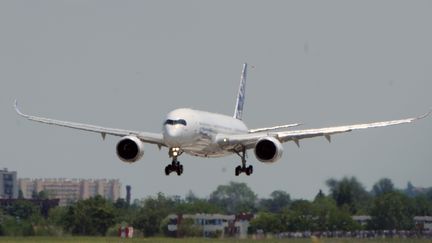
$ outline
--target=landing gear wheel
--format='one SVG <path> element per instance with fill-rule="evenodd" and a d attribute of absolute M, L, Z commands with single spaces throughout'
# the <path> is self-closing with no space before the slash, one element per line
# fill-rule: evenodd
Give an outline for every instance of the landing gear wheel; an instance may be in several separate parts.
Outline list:
<path fill-rule="evenodd" d="M 170 164 L 166 166 L 165 169 L 165 173 L 167 176 L 171 173 L 172 169 Z"/>
<path fill-rule="evenodd" d="M 183 165 L 178 161 L 175 160 L 171 162 L 173 163 L 168 164 L 165 168 L 165 173 L 167 176 L 172 172 L 176 172 L 179 177 L 182 173 L 183 175 Z"/>
<path fill-rule="evenodd" d="M 251 164 L 250 167 L 249 165 L 246 169 L 245 167 L 245 172 L 247 176 L 251 175 L 253 172 L 253 168 Z"/>
<path fill-rule="evenodd" d="M 242 171 L 242 170 L 241 166 L 237 166 L 235 169 L 235 176 L 239 176 L 239 175 Z"/>
<path fill-rule="evenodd" d="M 177 176 L 178 174 L 180 176 L 183 172 L 183 165 L 179 164 L 176 169 Z"/>

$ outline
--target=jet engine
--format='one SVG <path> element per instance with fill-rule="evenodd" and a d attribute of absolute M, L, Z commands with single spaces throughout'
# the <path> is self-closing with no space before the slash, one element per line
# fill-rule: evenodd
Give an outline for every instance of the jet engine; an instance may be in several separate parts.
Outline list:
<path fill-rule="evenodd" d="M 138 138 L 134 136 L 125 136 L 118 142 L 116 148 L 117 156 L 124 162 L 131 163 L 135 162 L 140 159 L 141 159 L 144 153 L 144 145 L 142 141 Z"/>
<path fill-rule="evenodd" d="M 265 137 L 260 139 L 259 139 L 255 146 L 254 150 L 256 158 L 260 161 L 264 163 L 271 163 L 275 162 L 280 159 L 283 153 L 283 149 L 282 145 L 276 138 L 272 137 Z"/>

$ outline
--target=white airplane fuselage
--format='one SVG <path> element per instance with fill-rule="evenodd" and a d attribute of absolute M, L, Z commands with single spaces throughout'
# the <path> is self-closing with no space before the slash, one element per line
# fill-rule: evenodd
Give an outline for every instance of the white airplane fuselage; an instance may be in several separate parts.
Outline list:
<path fill-rule="evenodd" d="M 235 134 L 248 134 L 248 129 L 243 121 L 229 116 L 186 108 L 182 108 L 174 110 L 167 114 L 162 130 L 164 141 L 169 147 L 179 148 L 184 152 L 191 155 L 202 157 L 221 157 L 231 153 L 217 144 L 216 140 L 217 134 L 224 134 L 228 135 Z"/>

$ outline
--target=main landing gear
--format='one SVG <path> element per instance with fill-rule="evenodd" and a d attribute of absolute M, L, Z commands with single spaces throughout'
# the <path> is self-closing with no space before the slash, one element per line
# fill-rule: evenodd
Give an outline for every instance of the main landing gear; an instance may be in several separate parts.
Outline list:
<path fill-rule="evenodd" d="M 251 175 L 253 172 L 253 167 L 252 165 L 246 166 L 246 151 L 244 147 L 241 152 L 241 153 L 236 151 L 237 155 L 242 158 L 242 163 L 241 167 L 240 165 L 235 168 L 235 175 L 238 176 L 242 173 L 244 172 L 247 176 Z"/>
<path fill-rule="evenodd" d="M 180 148 L 170 148 L 169 151 L 169 157 L 171 157 L 173 158 L 171 164 L 168 164 L 165 168 L 165 174 L 168 176 L 171 172 L 175 172 L 180 176 L 183 172 L 183 166 L 176 158 L 182 154 L 182 150 L 181 152 Z"/>

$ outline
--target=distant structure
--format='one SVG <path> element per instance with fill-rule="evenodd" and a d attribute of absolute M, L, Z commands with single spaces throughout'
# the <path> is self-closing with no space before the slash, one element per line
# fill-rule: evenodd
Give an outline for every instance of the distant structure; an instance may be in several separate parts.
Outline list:
<path fill-rule="evenodd" d="M 168 231 L 175 235 L 179 236 L 177 230 L 180 223 L 185 219 L 192 219 L 194 225 L 200 227 L 202 230 L 202 235 L 205 237 L 215 237 L 215 236 L 223 238 L 227 236 L 232 237 L 236 237 L 242 239 L 246 239 L 249 225 L 254 216 L 253 214 L 224 215 L 220 214 L 187 214 L 181 215 L 172 214 L 167 217 L 169 221 L 168 227 Z M 216 235 L 219 233 L 221 235 Z"/>
<path fill-rule="evenodd" d="M 41 191 L 44 191 L 48 193 L 49 198 L 59 198 L 59 206 L 65 206 L 82 199 L 87 199 L 99 195 L 109 200 L 115 201 L 120 197 L 121 189 L 121 184 L 118 180 L 96 179 L 62 179 L 19 179 L 18 181 L 19 187 L 23 194 L 23 197 L 28 199 Z"/>
<path fill-rule="evenodd" d="M 9 170 L 5 168 L 2 170 L 0 170 L 0 198 L 3 199 L 14 199 L 18 197 L 17 175 L 17 171 L 7 171 Z"/>
<path fill-rule="evenodd" d="M 423 231 L 427 231 L 432 233 L 432 216 L 415 216 L 414 218 L 414 222 L 417 229 Z"/>
<path fill-rule="evenodd" d="M 355 215 L 351 217 L 353 218 L 352 219 L 360 225 L 363 226 L 365 226 L 371 221 L 372 217 L 368 215 Z"/>
<path fill-rule="evenodd" d="M 131 187 L 132 186 L 128 185 L 126 187 L 126 201 L 128 205 L 130 205 L 131 199 Z"/>

